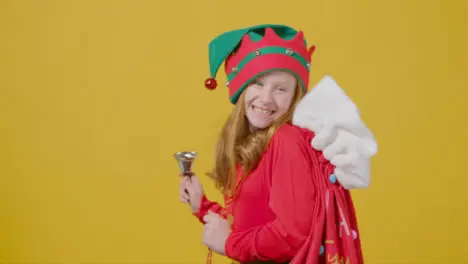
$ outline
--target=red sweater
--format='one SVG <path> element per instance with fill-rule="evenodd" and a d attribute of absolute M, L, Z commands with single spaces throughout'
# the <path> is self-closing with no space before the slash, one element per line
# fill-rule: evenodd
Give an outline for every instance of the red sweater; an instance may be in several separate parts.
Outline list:
<path fill-rule="evenodd" d="M 362 264 L 362 258 L 359 239 L 350 239 L 352 232 L 357 234 L 357 226 L 354 214 L 354 209 L 348 191 L 329 181 L 333 168 L 316 149 L 311 148 L 311 142 L 314 136 L 312 132 L 288 124 L 282 126 L 272 138 L 256 169 L 242 183 L 230 210 L 234 219 L 232 231 L 226 243 L 225 252 L 228 257 L 241 262 L 266 261 L 301 263 L 325 263 L 326 257 L 329 262 L 348 258 L 351 264 Z M 200 211 L 195 214 L 202 223 L 203 216 L 210 210 L 220 214 L 222 206 L 203 197 Z M 321 246 L 325 246 L 325 254 L 321 253 Z"/>

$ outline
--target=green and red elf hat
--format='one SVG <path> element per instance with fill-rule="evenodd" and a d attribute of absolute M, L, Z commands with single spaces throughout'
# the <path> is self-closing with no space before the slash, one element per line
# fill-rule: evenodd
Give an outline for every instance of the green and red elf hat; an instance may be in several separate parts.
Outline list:
<path fill-rule="evenodd" d="M 315 45 L 308 48 L 302 31 L 297 31 L 290 27 L 283 25 L 264 24 L 246 28 L 229 31 L 218 36 L 209 43 L 209 60 L 211 77 L 205 81 L 205 87 L 211 90 L 216 89 L 217 85 L 215 78 L 218 71 L 222 63 L 225 62 L 225 72 L 227 76 L 227 81 L 226 85 L 229 90 L 230 103 L 235 104 L 239 97 L 246 87 L 260 75 L 267 72 L 275 70 L 282 70 L 290 72 L 295 75 L 302 88 L 306 91 L 309 83 L 309 76 L 311 65 L 311 57 L 315 49 Z"/>

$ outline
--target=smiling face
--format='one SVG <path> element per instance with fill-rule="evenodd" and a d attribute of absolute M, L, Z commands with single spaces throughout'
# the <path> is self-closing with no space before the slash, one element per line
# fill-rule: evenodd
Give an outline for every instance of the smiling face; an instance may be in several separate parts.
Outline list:
<path fill-rule="evenodd" d="M 266 128 L 282 116 L 289 110 L 297 88 L 297 79 L 290 73 L 282 71 L 273 71 L 262 75 L 255 80 L 246 88 L 244 105 L 246 118 L 249 122 L 251 127 L 257 129 L 262 129 Z"/>

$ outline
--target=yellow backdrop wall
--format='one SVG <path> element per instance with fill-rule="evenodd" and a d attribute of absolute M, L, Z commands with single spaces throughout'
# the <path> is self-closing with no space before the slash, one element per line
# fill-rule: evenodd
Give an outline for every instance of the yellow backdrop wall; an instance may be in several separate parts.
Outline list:
<path fill-rule="evenodd" d="M 203 263 L 207 252 L 201 243 L 201 226 L 178 200 L 178 169 L 171 155 L 179 150 L 196 150 L 201 155 L 195 164 L 195 171 L 202 175 L 212 164 L 214 144 L 218 130 L 231 108 L 224 87 L 212 92 L 204 90 L 203 82 L 208 75 L 207 44 L 217 34 L 227 30 L 259 23 L 285 23 L 304 30 L 309 41 L 317 45 L 311 81 L 315 84 L 324 74 L 331 73 L 360 107 L 364 120 L 375 132 L 381 148 L 373 163 L 371 189 L 354 191 L 367 263 L 468 263 L 465 245 L 468 230 L 466 165 L 468 161 L 467 90 L 468 53 L 467 2 L 454 0 L 336 1 L 291 0 L 287 1 L 164 1 L 160 0 L 66 1 L 2 0 L 0 7 L 0 262 L 65 263 Z M 202 177 L 208 195 L 215 200 L 220 198 L 209 181 Z M 228 263 L 224 258 L 216 257 L 214 263 Z"/>

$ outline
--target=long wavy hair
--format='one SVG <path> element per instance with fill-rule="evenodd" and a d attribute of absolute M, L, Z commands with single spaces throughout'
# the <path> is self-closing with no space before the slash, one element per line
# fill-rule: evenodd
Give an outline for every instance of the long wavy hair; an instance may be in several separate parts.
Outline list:
<path fill-rule="evenodd" d="M 245 115 L 245 90 L 241 95 L 232 112 L 222 128 L 217 145 L 215 156 L 215 165 L 212 171 L 206 174 L 215 181 L 215 186 L 225 195 L 233 195 L 236 187 L 236 172 L 238 167 L 242 168 L 243 174 L 242 178 L 244 178 L 256 168 L 271 138 L 278 129 L 284 124 L 290 122 L 292 115 L 297 104 L 302 97 L 303 92 L 300 86 L 298 85 L 288 111 L 282 116 L 267 128 L 251 131 L 249 123 Z"/>

